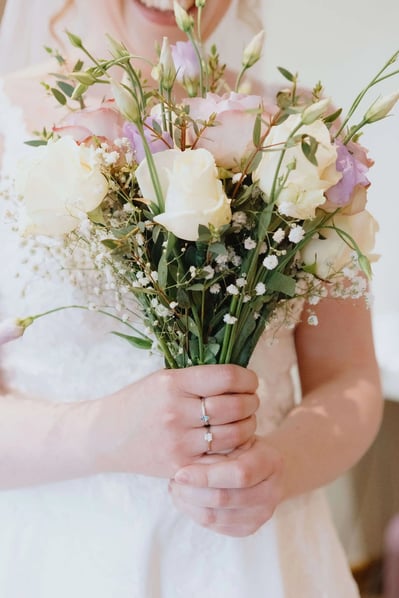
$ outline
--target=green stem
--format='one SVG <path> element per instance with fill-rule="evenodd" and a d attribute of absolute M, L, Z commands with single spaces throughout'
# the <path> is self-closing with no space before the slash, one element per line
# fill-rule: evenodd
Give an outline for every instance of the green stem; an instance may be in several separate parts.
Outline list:
<path fill-rule="evenodd" d="M 233 326 L 236 324 L 228 324 L 226 323 L 221 353 L 219 359 L 219 363 L 222 364 L 228 363 L 227 358 L 228 354 L 232 352 L 229 346 L 232 333 Z M 238 295 L 232 296 L 230 307 L 229 314 L 233 316 L 235 315 L 236 310 L 238 302 Z"/>
<path fill-rule="evenodd" d="M 334 137 L 337 138 L 346 126 L 357 108 L 369 90 L 382 79 L 380 77 L 388 67 L 396 61 L 399 55 L 399 51 L 396 51 L 369 83 L 356 97 L 340 127 Z M 383 78 L 389 77 L 391 75 L 387 75 Z"/>
<path fill-rule="evenodd" d="M 144 128 L 142 122 L 137 122 L 136 125 L 143 142 L 144 150 L 153 186 L 157 199 L 157 204 L 160 212 L 164 212 L 165 206 L 164 197 L 157 170 L 155 166 L 154 160 L 146 138 L 144 132 Z"/>
<path fill-rule="evenodd" d="M 187 37 L 188 35 L 189 40 L 192 44 L 196 54 L 198 60 L 199 66 L 199 80 L 200 92 L 202 97 L 205 97 L 204 81 L 203 64 L 202 56 L 198 45 L 191 32 L 187 32 Z"/>
<path fill-rule="evenodd" d="M 22 321 L 29 320 L 33 322 L 45 316 L 58 312 L 70 309 L 78 309 L 100 313 L 116 320 L 128 327 L 136 333 L 141 335 L 143 338 L 147 338 L 142 332 L 121 318 L 113 314 L 102 309 L 92 309 L 87 306 L 81 305 L 66 305 L 51 309 L 47 311 L 36 314 L 20 320 Z"/>
<path fill-rule="evenodd" d="M 238 93 L 241 82 L 244 75 L 248 67 L 244 66 L 237 77 L 235 87 L 235 91 Z"/>

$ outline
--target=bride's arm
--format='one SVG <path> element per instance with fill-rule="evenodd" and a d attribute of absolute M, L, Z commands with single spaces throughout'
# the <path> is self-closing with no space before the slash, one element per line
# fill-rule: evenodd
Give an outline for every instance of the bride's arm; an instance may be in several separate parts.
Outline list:
<path fill-rule="evenodd" d="M 296 341 L 303 394 L 302 403 L 291 411 L 279 428 L 265 438 L 257 438 L 246 451 L 240 450 L 214 464 L 199 464 L 180 470 L 171 486 L 176 504 L 198 522 L 219 532 L 231 535 L 246 535 L 252 533 L 271 517 L 276 506 L 287 498 L 309 491 L 330 482 L 353 465 L 369 447 L 379 429 L 382 413 L 382 402 L 378 371 L 373 348 L 369 312 L 362 301 L 326 299 L 317 306 L 318 326 L 313 327 L 305 323 L 298 325 Z"/>
<path fill-rule="evenodd" d="M 161 370 L 109 396 L 99 399 L 73 403 L 59 403 L 24 397 L 0 390 L 0 489 L 51 482 L 106 472 L 125 472 L 170 478 L 179 468 L 195 461 L 207 450 L 208 445 L 204 435 L 200 397 L 206 397 L 206 410 L 212 422 L 213 450 L 229 450 L 244 443 L 253 436 L 256 425 L 254 413 L 259 405 L 256 393 L 257 378 L 254 373 L 237 366 L 197 366 L 183 370 Z"/>

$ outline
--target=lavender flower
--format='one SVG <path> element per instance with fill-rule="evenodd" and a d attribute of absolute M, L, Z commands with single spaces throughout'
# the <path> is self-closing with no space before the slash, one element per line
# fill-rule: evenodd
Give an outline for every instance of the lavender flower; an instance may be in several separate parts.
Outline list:
<path fill-rule="evenodd" d="M 344 206 L 349 204 L 356 186 L 360 185 L 367 188 L 370 183 L 366 176 L 368 170 L 368 166 L 360 161 L 357 157 L 348 150 L 347 146 L 338 141 L 336 142 L 337 150 L 337 155 L 336 170 L 342 173 L 342 177 L 340 181 L 326 191 L 326 196 L 331 203 L 337 206 Z"/>
<path fill-rule="evenodd" d="M 149 117 L 145 120 L 144 133 L 151 151 L 154 154 L 167 149 L 173 146 L 173 142 L 169 133 L 165 131 L 162 132 L 162 137 L 160 137 L 153 131 L 155 122 L 155 126 L 160 125 L 160 119 L 153 117 Z M 143 142 L 138 129 L 134 123 L 126 121 L 123 126 L 123 134 L 129 141 L 134 151 L 135 151 L 136 160 L 139 164 L 145 157 Z"/>
<path fill-rule="evenodd" d="M 182 41 L 177 41 L 176 44 L 171 46 L 173 60 L 177 73 L 177 80 L 180 82 L 194 82 L 198 81 L 200 72 L 199 71 L 199 65 L 198 58 L 196 55 L 193 44 L 189 41 L 184 42 Z"/>

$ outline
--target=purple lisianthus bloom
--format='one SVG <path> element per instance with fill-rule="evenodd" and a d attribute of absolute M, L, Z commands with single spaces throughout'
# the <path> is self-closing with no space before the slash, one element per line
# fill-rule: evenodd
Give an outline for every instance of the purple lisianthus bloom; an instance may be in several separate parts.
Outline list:
<path fill-rule="evenodd" d="M 368 169 L 368 165 L 358 159 L 356 155 L 348 150 L 347 146 L 338 141 L 336 142 L 337 152 L 336 170 L 342 173 L 342 177 L 340 181 L 326 191 L 326 197 L 331 203 L 337 206 L 346 206 L 351 202 L 353 193 L 359 186 L 367 188 L 370 183 L 366 176 Z"/>
<path fill-rule="evenodd" d="M 199 65 L 198 58 L 195 52 L 193 45 L 190 41 L 177 41 L 176 44 L 171 46 L 173 59 L 177 74 L 176 77 L 179 82 L 190 81 L 196 81 L 199 77 Z"/>
<path fill-rule="evenodd" d="M 153 117 L 147 117 L 144 122 L 144 133 L 151 152 L 154 154 L 173 147 L 173 142 L 172 138 L 168 132 L 163 131 L 161 136 L 154 131 L 154 125 L 158 131 L 160 124 L 160 119 Z M 145 157 L 145 152 L 142 138 L 135 123 L 126 121 L 123 126 L 123 134 L 129 141 L 135 154 L 135 159 L 139 164 Z"/>

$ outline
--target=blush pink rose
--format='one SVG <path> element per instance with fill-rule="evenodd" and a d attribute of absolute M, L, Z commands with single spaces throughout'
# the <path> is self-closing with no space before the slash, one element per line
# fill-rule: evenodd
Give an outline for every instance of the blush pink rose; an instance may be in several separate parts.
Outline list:
<path fill-rule="evenodd" d="M 115 139 L 122 137 L 122 131 L 124 120 L 122 116 L 116 108 L 113 99 L 104 103 L 98 108 L 87 108 L 77 111 L 69 113 L 61 122 L 58 126 L 52 128 L 60 136 L 72 136 L 77 143 L 90 143 L 93 137 L 112 144 Z"/>
<path fill-rule="evenodd" d="M 242 161 L 254 150 L 253 139 L 253 131 L 257 113 L 262 105 L 262 97 L 255 95 L 247 95 L 230 92 L 222 96 L 209 92 L 205 98 L 197 97 L 186 99 L 185 103 L 190 107 L 190 117 L 196 120 L 208 121 L 212 114 L 216 114 L 216 120 L 215 125 L 206 129 L 194 147 L 207 149 L 214 156 L 217 166 L 239 171 Z M 191 127 L 188 132 L 188 143 L 194 143 L 196 139 L 195 131 Z"/>

